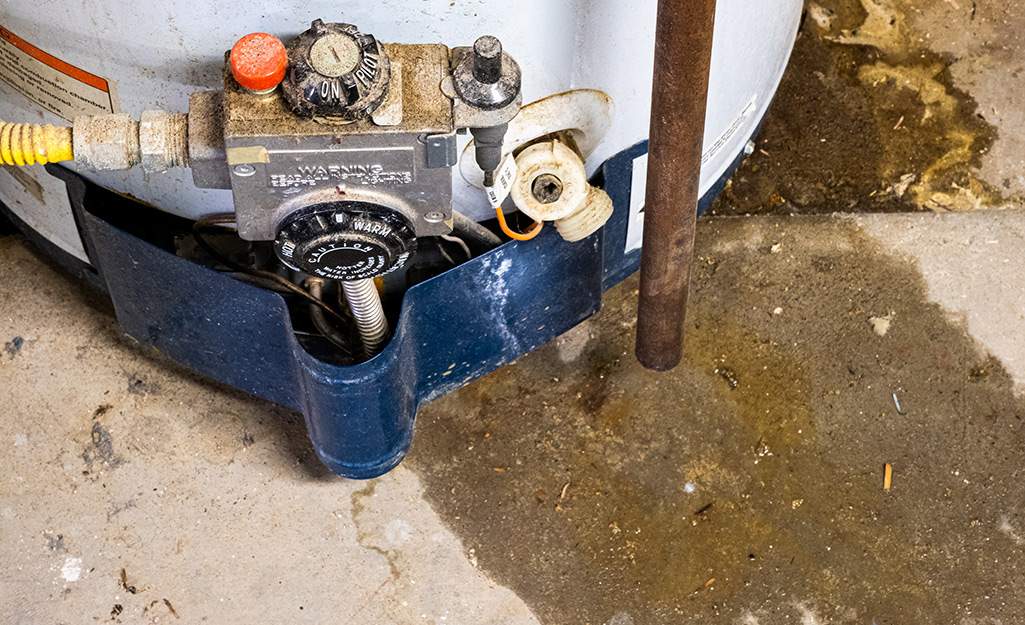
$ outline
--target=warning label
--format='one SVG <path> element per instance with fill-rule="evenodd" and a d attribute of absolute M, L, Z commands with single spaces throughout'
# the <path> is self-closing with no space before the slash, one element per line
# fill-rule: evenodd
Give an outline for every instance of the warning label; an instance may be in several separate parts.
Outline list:
<path fill-rule="evenodd" d="M 79 69 L 37 48 L 0 26 L 0 79 L 38 105 L 66 120 L 71 121 L 77 116 L 117 113 L 119 108 L 114 85 L 107 80 Z"/>
<path fill-rule="evenodd" d="M 643 234 L 645 190 L 647 176 L 648 154 L 646 153 L 634 159 L 633 167 L 625 253 L 642 248 Z M 701 162 L 703 166 L 727 147 L 757 109 L 757 93 L 751 99 L 729 126 L 722 132 L 715 142 L 704 151 Z"/>

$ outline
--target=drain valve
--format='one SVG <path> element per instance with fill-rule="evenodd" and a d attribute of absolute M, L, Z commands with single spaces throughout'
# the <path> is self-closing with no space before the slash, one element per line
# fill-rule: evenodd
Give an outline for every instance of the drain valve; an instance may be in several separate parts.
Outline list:
<path fill-rule="evenodd" d="M 519 173 L 510 193 L 516 205 L 523 214 L 537 221 L 552 221 L 564 239 L 571 242 L 578 241 L 592 234 L 602 227 L 612 215 L 613 206 L 611 200 L 605 191 L 591 186 L 587 181 L 583 160 L 573 149 L 558 140 L 534 144 L 525 149 L 515 158 Z"/>

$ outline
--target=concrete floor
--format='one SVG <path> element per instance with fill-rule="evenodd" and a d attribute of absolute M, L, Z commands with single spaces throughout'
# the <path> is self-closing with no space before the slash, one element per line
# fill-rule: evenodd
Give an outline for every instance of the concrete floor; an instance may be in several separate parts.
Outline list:
<path fill-rule="evenodd" d="M 646 373 L 631 357 L 636 276 L 608 293 L 602 313 L 551 344 L 421 410 L 409 460 L 382 479 L 357 484 L 327 475 L 314 457 L 299 415 L 197 378 L 122 337 L 107 305 L 55 270 L 18 236 L 0 237 L 0 590 L 2 623 L 284 623 L 694 623 L 1011 624 L 1025 621 L 1025 506 L 1021 459 L 1025 444 L 1025 281 L 1018 266 L 1025 253 L 1025 212 L 979 209 L 1022 206 L 1022 47 L 1012 1 L 863 4 L 840 0 L 813 5 L 781 101 L 756 153 L 716 208 L 719 214 L 769 213 L 701 220 L 685 363 L 669 374 Z M 818 136 L 793 112 L 809 74 L 853 109 L 868 90 L 908 91 L 898 81 L 866 82 L 829 67 L 914 68 L 923 45 L 944 64 L 938 82 L 956 102 L 925 117 L 927 101 L 899 100 L 911 138 L 892 144 L 877 138 L 860 158 L 842 162 L 817 158 Z M 869 102 L 863 128 L 883 128 L 895 102 L 881 96 Z M 962 209 L 967 212 L 811 215 L 818 207 L 881 210 Z M 930 137 L 932 148 L 908 160 L 901 146 Z M 882 490 L 885 463 L 893 466 L 892 489 Z M 909 172 L 915 180 L 893 188 Z"/>

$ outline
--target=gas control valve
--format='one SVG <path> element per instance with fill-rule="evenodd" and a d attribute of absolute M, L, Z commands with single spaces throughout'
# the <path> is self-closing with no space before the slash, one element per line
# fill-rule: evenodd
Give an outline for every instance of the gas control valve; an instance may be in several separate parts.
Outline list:
<path fill-rule="evenodd" d="M 280 260 L 290 267 L 325 278 L 348 280 L 375 277 L 401 267 L 415 250 L 417 237 L 448 235 L 452 230 L 452 167 L 458 163 L 456 133 L 469 130 L 477 140 L 476 161 L 488 176 L 498 166 L 507 125 L 521 109 L 520 68 L 495 37 L 480 37 L 472 47 L 450 49 L 440 44 L 384 44 L 354 25 L 316 20 L 308 30 L 284 44 L 265 32 L 245 36 L 226 57 L 223 92 L 194 93 L 190 100 L 189 144 L 195 185 L 232 189 L 239 237 L 254 241 L 274 241 Z M 278 78 L 278 87 L 266 88 L 268 75 Z"/>

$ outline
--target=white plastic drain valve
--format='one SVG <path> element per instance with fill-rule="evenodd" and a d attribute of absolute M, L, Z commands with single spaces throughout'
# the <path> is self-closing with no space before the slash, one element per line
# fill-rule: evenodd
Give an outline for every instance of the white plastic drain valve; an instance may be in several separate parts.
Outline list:
<path fill-rule="evenodd" d="M 588 184 L 583 161 L 575 151 L 559 141 L 552 141 L 535 144 L 523 150 L 515 159 L 519 174 L 510 193 L 517 207 L 522 213 L 538 222 L 546 221 L 553 222 L 562 237 L 569 242 L 579 241 L 600 229 L 612 215 L 612 201 L 605 192 Z"/>

